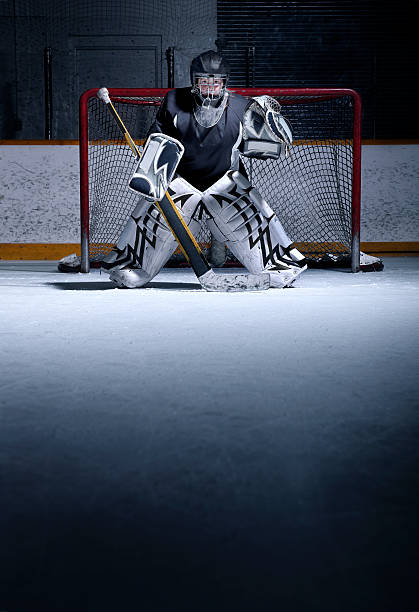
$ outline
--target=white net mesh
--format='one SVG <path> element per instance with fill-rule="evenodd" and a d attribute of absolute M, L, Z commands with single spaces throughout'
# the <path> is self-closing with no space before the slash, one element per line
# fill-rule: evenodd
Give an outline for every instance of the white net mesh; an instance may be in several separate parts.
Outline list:
<path fill-rule="evenodd" d="M 351 250 L 352 180 L 353 150 L 353 104 L 351 96 L 304 96 L 275 96 L 284 114 L 291 122 L 294 130 L 294 143 L 289 156 L 283 156 L 277 160 L 260 160 L 242 159 L 250 180 L 261 193 L 278 216 L 289 235 L 310 260 L 319 261 L 330 255 L 349 255 Z M 88 171 L 89 175 L 90 235 L 90 260 L 99 262 L 116 242 L 130 214 L 135 207 L 137 196 L 126 187 L 136 164 L 130 149 L 121 136 L 115 123 L 102 102 L 93 96 L 88 103 L 89 139 Z M 161 102 L 161 97 L 130 95 L 113 99 L 115 106 L 125 125 L 138 144 L 142 144 Z M 205 249 L 209 246 L 211 237 L 204 220 L 198 240 Z"/>

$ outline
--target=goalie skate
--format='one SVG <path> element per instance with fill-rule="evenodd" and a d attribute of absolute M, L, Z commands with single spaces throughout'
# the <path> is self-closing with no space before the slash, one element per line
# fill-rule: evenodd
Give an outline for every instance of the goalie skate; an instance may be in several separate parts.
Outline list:
<path fill-rule="evenodd" d="M 128 268 L 124 269 L 115 269 L 111 271 L 109 275 L 109 279 L 119 287 L 122 288 L 137 288 L 142 287 L 150 281 L 150 276 L 144 270 L 140 269 L 133 269 Z"/>
<path fill-rule="evenodd" d="M 68 273 L 77 273 L 81 271 L 81 258 L 74 253 L 69 255 L 62 258 L 58 263 L 58 271 Z"/>
<path fill-rule="evenodd" d="M 364 272 L 375 271 L 381 271 L 384 269 L 384 265 L 382 261 L 377 257 L 367 254 L 361 251 L 360 254 L 360 270 Z"/>
<path fill-rule="evenodd" d="M 276 267 L 278 266 L 273 266 L 266 270 L 269 274 L 270 278 L 270 288 L 284 288 L 292 286 L 295 281 L 300 274 L 307 269 L 307 265 L 302 266 L 304 267 L 291 266 L 287 269 L 281 268 Z"/>

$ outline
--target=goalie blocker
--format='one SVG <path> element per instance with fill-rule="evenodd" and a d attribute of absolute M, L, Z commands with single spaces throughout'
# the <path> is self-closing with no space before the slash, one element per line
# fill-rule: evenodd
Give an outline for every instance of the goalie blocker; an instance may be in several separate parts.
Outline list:
<path fill-rule="evenodd" d="M 178 140 L 161 133 L 154 133 L 149 136 L 144 147 L 142 155 L 135 171 L 129 183 L 130 188 L 141 195 L 148 201 L 153 202 L 156 200 L 160 202 L 163 198 L 174 175 L 180 160 L 184 152 L 184 147 Z"/>

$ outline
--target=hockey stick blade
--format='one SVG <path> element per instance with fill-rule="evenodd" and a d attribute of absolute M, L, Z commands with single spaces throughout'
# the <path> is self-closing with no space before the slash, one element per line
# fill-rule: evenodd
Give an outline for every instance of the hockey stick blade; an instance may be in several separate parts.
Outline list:
<path fill-rule="evenodd" d="M 228 292 L 251 291 L 259 291 L 269 289 L 270 285 L 270 279 L 269 274 L 265 273 L 260 274 L 242 273 L 218 273 L 211 269 L 197 278 L 205 290 L 211 292 Z"/>

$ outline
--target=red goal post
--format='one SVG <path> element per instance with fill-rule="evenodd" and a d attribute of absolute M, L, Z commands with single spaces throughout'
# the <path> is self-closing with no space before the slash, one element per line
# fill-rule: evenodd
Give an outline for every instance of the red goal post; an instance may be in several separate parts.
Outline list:
<path fill-rule="evenodd" d="M 355 90 L 339 88 L 247 88 L 231 87 L 230 91 L 249 97 L 268 95 L 276 98 L 293 127 L 294 141 L 290 157 L 277 160 L 262 161 L 245 159 L 246 170 L 252 183 L 256 186 L 276 213 L 290 236 L 313 262 L 349 261 L 353 272 L 359 271 L 360 241 L 361 164 L 361 98 Z M 91 263 L 99 263 L 116 242 L 135 204 L 135 196 L 126 186 L 135 161 L 127 144 L 123 141 L 101 101 L 97 97 L 98 87 L 83 93 L 80 99 L 79 143 L 80 149 L 81 270 L 88 273 Z M 109 94 L 128 130 L 139 145 L 143 142 L 167 89 L 110 88 Z M 209 239 L 204 226 L 199 240 L 205 245 Z"/>

